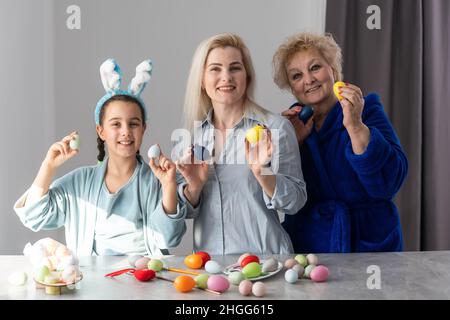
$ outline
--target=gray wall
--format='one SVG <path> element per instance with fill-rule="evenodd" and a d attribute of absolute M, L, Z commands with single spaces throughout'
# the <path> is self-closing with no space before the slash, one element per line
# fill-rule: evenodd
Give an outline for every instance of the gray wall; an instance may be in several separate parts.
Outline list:
<path fill-rule="evenodd" d="M 278 113 L 291 103 L 290 95 L 279 90 L 271 80 L 271 58 L 278 44 L 290 34 L 302 30 L 323 32 L 325 20 L 325 1 L 303 0 L 229 0 L 225 2 L 217 0 L 103 1 L 64 1 L 2 0 L 0 7 L 0 31 L 2 46 L 0 52 L 4 75 L 0 78 L 1 108 L 7 119 L 1 127 L 3 138 L 6 144 L 1 161 L 0 203 L 1 207 L 0 254 L 19 254 L 26 242 L 41 238 L 45 233 L 34 234 L 21 225 L 12 209 L 13 203 L 31 183 L 48 148 L 53 142 L 75 129 L 79 131 L 82 141 L 81 154 L 60 169 L 59 176 L 77 167 L 96 163 L 96 138 L 92 112 L 97 101 L 104 93 L 98 71 L 100 65 L 107 57 L 115 57 L 123 72 L 123 87 L 127 86 L 138 63 L 149 57 L 154 61 L 153 77 L 142 96 L 149 110 L 149 125 L 141 150 L 144 154 L 151 144 L 158 142 L 166 153 L 170 153 L 171 145 L 170 136 L 173 129 L 180 127 L 185 86 L 193 52 L 202 39 L 220 32 L 235 32 L 244 38 L 252 54 L 257 76 L 256 99 L 261 105 Z M 77 4 L 81 9 L 81 30 L 68 30 L 66 26 L 67 6 Z M 182 244 L 171 252 L 183 255 L 192 249 L 192 230 L 190 221 Z M 63 230 L 48 234 L 64 241 Z M 17 84 L 19 80 L 26 80 L 25 91 Z"/>

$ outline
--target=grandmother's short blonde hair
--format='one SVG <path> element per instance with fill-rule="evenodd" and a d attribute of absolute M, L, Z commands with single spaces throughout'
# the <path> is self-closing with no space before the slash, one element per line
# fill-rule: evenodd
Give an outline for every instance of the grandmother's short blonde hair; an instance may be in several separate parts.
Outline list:
<path fill-rule="evenodd" d="M 273 58 L 273 75 L 274 81 L 280 89 L 285 89 L 289 88 L 289 81 L 287 73 L 287 66 L 296 53 L 304 50 L 313 49 L 317 50 L 323 57 L 333 70 L 333 75 L 336 81 L 342 81 L 343 77 L 342 70 L 342 53 L 341 49 L 334 39 L 332 35 L 328 33 L 324 35 L 320 35 L 311 33 L 298 33 L 287 38 L 278 48 Z"/>

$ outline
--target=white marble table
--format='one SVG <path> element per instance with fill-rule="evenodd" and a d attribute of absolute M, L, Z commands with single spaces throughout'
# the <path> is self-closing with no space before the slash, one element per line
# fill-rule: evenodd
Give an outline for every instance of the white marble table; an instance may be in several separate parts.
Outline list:
<path fill-rule="evenodd" d="M 44 290 L 35 288 L 31 278 L 26 285 L 21 287 L 13 287 L 7 282 L 8 275 L 15 271 L 31 271 L 31 265 L 24 256 L 0 256 L 0 299 L 47 300 L 125 300 L 150 300 L 244 300 L 279 299 L 284 300 L 353 299 L 450 299 L 450 251 L 436 251 L 434 252 L 373 253 L 343 254 L 318 254 L 320 264 L 326 265 L 330 271 L 330 277 L 326 283 L 315 283 L 305 278 L 294 284 L 287 283 L 284 279 L 284 269 L 277 274 L 264 280 L 268 288 L 268 293 L 264 298 L 244 297 L 239 294 L 236 286 L 231 286 L 229 290 L 221 295 L 217 295 L 196 289 L 189 293 L 184 294 L 176 291 L 171 283 L 157 279 L 147 282 L 138 282 L 133 276 L 123 275 L 114 279 L 103 277 L 108 273 L 128 266 L 125 257 L 87 257 L 79 259 L 84 278 L 74 290 L 64 290 L 60 296 L 47 295 Z M 183 257 L 171 256 L 164 259 L 165 266 L 184 268 Z M 225 266 L 237 261 L 238 256 L 219 256 L 212 258 Z M 369 287 L 377 282 L 372 278 L 376 276 L 372 270 L 379 270 L 380 289 Z M 181 274 L 164 271 L 163 276 L 172 279 Z M 290 256 L 274 256 L 283 261 Z"/>

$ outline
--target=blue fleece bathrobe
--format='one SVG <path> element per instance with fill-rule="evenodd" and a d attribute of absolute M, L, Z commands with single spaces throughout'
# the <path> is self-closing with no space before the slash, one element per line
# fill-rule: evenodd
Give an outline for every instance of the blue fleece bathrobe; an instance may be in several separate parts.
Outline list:
<path fill-rule="evenodd" d="M 370 130 L 370 140 L 366 151 L 360 155 L 354 155 L 348 133 L 343 124 L 342 107 L 338 101 L 327 116 L 320 131 L 313 130 L 300 149 L 303 172 L 308 194 L 307 204 L 295 215 L 287 216 L 283 225 L 291 237 L 296 253 L 394 251 L 402 251 L 402 232 L 397 208 L 392 200 L 402 184 L 407 174 L 408 163 L 398 138 L 384 111 L 378 95 L 370 94 L 366 97 L 362 117 L 363 122 Z"/>

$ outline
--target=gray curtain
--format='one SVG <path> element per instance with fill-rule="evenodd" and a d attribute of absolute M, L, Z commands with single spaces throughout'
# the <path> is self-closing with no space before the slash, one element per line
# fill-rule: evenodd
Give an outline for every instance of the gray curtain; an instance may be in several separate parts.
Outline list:
<path fill-rule="evenodd" d="M 343 49 L 344 65 L 344 79 L 361 87 L 365 95 L 371 92 L 379 92 L 387 113 L 398 135 L 407 155 L 409 163 L 408 176 L 395 200 L 400 212 L 406 251 L 423 250 L 450 250 L 450 109 L 450 87 L 449 83 L 450 67 L 450 0 L 327 0 L 326 32 L 332 33 Z M 367 13 L 367 8 L 372 5 L 380 7 L 381 29 L 368 29 L 366 22 L 374 13 Z"/>

